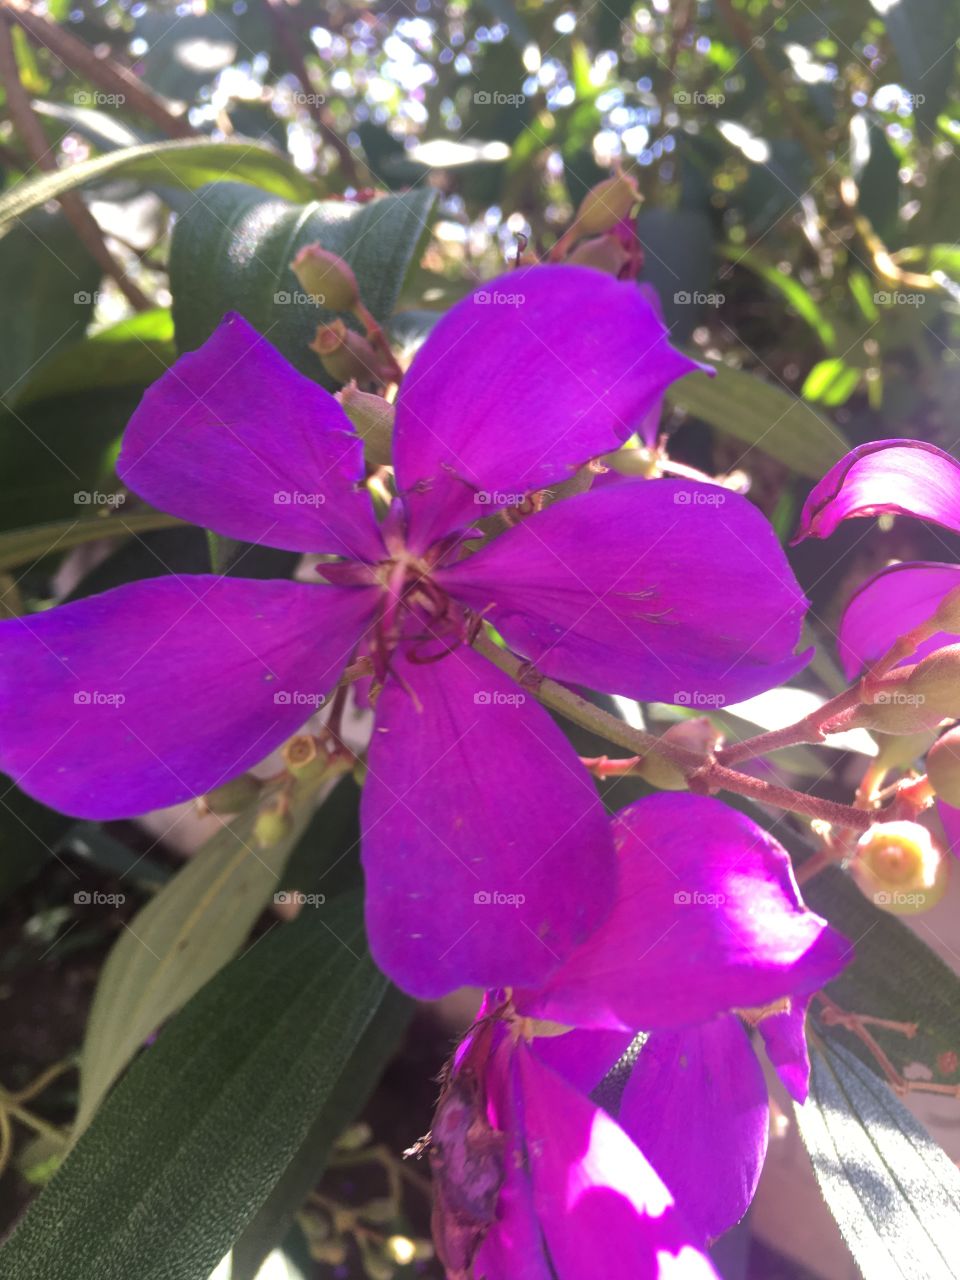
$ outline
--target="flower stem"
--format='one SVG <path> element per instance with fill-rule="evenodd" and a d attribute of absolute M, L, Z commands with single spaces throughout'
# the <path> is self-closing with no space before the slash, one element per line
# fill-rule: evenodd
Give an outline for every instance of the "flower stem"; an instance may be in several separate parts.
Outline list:
<path fill-rule="evenodd" d="M 798 814 L 862 832 L 876 820 L 876 813 L 799 792 L 728 768 L 729 755 L 721 759 L 703 755 L 665 739 L 634 728 L 592 704 L 565 686 L 544 676 L 514 654 L 498 646 L 482 632 L 475 641 L 475 646 L 486 658 L 532 693 L 544 704 L 570 720 L 640 757 L 656 754 L 671 761 L 684 775 L 692 791 L 709 793 L 725 790 Z M 829 709 L 828 716 L 836 716 L 856 691 L 848 691 L 820 709 L 819 716 Z M 776 736 L 764 734 L 750 741 L 755 744 Z M 757 755 L 756 748 L 751 748 L 746 755 Z"/>
<path fill-rule="evenodd" d="M 763 733 L 733 744 L 718 751 L 718 758 L 722 763 L 730 765 L 748 760 L 775 750 L 801 744 L 818 744 L 830 733 L 839 731 L 843 727 L 842 720 L 844 714 L 860 704 L 861 692 L 859 682 L 798 721 L 782 728 Z"/>

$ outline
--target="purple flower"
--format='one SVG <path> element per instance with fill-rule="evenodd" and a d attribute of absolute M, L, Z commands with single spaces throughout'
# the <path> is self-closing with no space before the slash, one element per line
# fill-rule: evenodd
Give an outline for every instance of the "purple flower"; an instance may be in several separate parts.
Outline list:
<path fill-rule="evenodd" d="M 434 1232 L 449 1274 L 508 1280 L 526 1276 L 578 1280 L 593 1274 L 632 1280 L 643 1277 L 713 1274 L 699 1248 L 734 1224 L 749 1206 L 765 1156 L 769 1118 L 765 1081 L 740 1015 L 759 1027 L 768 1054 L 794 1098 L 806 1097 L 809 1069 L 803 1023 L 809 995 L 839 972 L 852 953 L 848 943 L 802 905 L 785 851 L 749 819 L 712 799 L 664 794 L 642 800 L 621 812 L 613 824 L 622 876 L 612 915 L 540 989 L 491 993 L 447 1076 L 431 1141 L 437 1196 Z M 588 1098 L 644 1029 L 649 1032 L 629 1073 L 616 1122 Z"/>
<path fill-rule="evenodd" d="M 807 497 L 795 542 L 811 536 L 826 537 L 845 519 L 892 513 L 925 519 L 955 532 L 960 532 L 960 465 L 951 455 L 925 442 L 902 439 L 872 442 L 854 449 L 832 468 Z M 847 605 L 838 630 L 838 650 L 848 679 L 884 656 L 898 639 L 931 620 L 945 597 L 960 587 L 960 565 L 934 562 L 901 562 L 888 566 L 862 583 Z M 960 633 L 937 631 L 929 634 L 902 656 L 913 663 L 945 645 L 960 642 Z M 938 799 L 937 808 L 952 848 L 960 851 L 960 810 Z"/>
<path fill-rule="evenodd" d="M 366 491 L 362 444 L 335 398 L 296 371 L 239 316 L 229 316 L 200 349 L 184 356 L 146 394 L 126 433 L 117 470 L 129 487 L 155 506 L 233 539 L 342 558 L 320 567 L 326 583 L 168 576 L 0 624 L 0 766 L 41 801 L 84 818 L 131 816 L 203 793 L 255 764 L 299 729 L 358 649 L 373 655 L 381 681 L 361 814 L 369 935 L 377 962 L 408 991 L 430 998 L 462 984 L 539 983 L 607 914 L 614 891 L 615 862 L 607 823 L 592 782 L 549 714 L 468 644 L 480 618 L 489 618 L 512 648 L 554 678 L 641 699 L 733 701 L 778 684 L 806 661 L 793 655 L 805 603 L 769 525 L 749 502 L 715 488 L 677 481 L 629 482 L 557 502 L 465 557 L 471 524 L 569 477 L 586 460 L 617 448 L 646 416 L 666 386 L 697 365 L 676 350 L 640 289 L 584 268 L 561 266 L 519 270 L 459 303 L 439 322 L 413 362 L 397 401 L 394 456 L 399 498 L 381 526 Z"/>

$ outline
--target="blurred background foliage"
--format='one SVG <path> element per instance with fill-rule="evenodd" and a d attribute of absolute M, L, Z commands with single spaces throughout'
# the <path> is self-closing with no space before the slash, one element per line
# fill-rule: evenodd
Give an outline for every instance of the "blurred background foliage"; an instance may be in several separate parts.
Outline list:
<path fill-rule="evenodd" d="M 657 289 L 672 336 L 721 369 L 713 383 L 698 375 L 673 388 L 663 421 L 674 459 L 740 479 L 787 540 L 809 485 L 853 443 L 902 434 L 956 447 L 960 289 L 957 44 L 960 0 L 713 0 L 368 3 L 262 0 L 186 4 L 0 0 L 0 610 L 9 615 L 141 577 L 210 569 L 206 537 L 122 494 L 112 468 L 122 431 L 142 392 L 182 350 L 198 345 L 228 307 L 238 307 L 312 377 L 324 374 L 305 346 L 322 311 L 298 304 L 289 262 L 298 246 L 318 239 L 352 262 L 368 305 L 407 356 L 440 313 L 479 282 L 506 270 L 524 244 L 542 256 L 561 235 L 586 191 L 619 163 L 636 175 L 644 201 L 638 217 L 646 280 Z M 176 877 L 178 862 L 133 824 L 75 824 L 11 789 L 0 800 L 0 894 L 10 897 L 2 933 L 5 1018 L 15 1034 L 0 1061 L 0 1078 L 18 1085 L 79 1046 L 102 959 L 134 908 Z M 814 631 L 822 643 L 813 682 L 836 691 L 829 630 L 852 586 L 892 556 L 942 559 L 945 535 L 902 523 L 861 547 L 863 528 L 800 549 L 794 562 L 814 602 Z M 434 1043 L 379 1094 L 379 1130 L 394 1151 L 410 1140 L 409 1097 L 428 1115 Z M 340 790 L 344 821 L 310 829 L 311 875 L 355 849 L 355 794 Z M 127 907 L 91 913 L 69 905 L 80 865 L 106 891 L 125 885 Z M 350 1274 L 413 1274 L 377 1247 L 361 1221 Z M 312 1254 L 340 1267 L 348 1246 L 321 1211 Z M 242 560 L 248 577 L 290 571 L 293 558 L 261 550 Z M 52 1120 L 72 1119 L 76 1090 L 53 1096 Z M 804 782 L 841 796 L 814 759 Z M 756 1275 L 801 1274 L 765 1256 Z M 154 1025 L 197 989 L 186 980 Z M 387 1232 L 409 1228 L 395 1195 Z M 18 1182 L 12 1212 L 28 1195 Z"/>

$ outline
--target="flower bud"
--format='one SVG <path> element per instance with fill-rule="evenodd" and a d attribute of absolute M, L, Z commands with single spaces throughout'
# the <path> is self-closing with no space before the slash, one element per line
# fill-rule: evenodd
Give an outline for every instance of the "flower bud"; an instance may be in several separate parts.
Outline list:
<path fill-rule="evenodd" d="M 229 815 L 238 813 L 250 806 L 258 799 L 263 785 L 261 780 L 250 774 L 242 774 L 199 798 L 197 804 L 201 812 L 222 815 Z"/>
<path fill-rule="evenodd" d="M 306 781 L 318 778 L 327 770 L 328 760 L 326 752 L 318 749 L 320 745 L 319 740 L 314 735 L 304 734 L 292 738 L 283 748 L 282 755 L 288 772 L 300 780 Z"/>
<path fill-rule="evenodd" d="M 617 237 L 605 234 L 582 241 L 567 258 L 567 262 L 590 267 L 618 278 L 623 270 L 629 265 L 630 257 L 626 250 Z"/>
<path fill-rule="evenodd" d="M 288 811 L 286 804 L 282 799 L 260 810 L 255 819 L 253 829 L 254 840 L 261 849 L 266 849 L 277 845 L 292 831 L 293 823 Z"/>
<path fill-rule="evenodd" d="M 918 823 L 907 821 L 877 822 L 860 837 L 848 869 L 861 891 L 879 907 L 894 914 L 917 914 L 935 905 L 943 895 L 946 885 L 947 864 L 929 831 Z"/>
<path fill-rule="evenodd" d="M 363 392 L 358 389 L 355 381 L 350 381 L 335 395 L 364 442 L 366 460 L 373 466 L 390 465 L 392 458 L 391 445 L 396 408 L 380 396 Z"/>
<path fill-rule="evenodd" d="M 348 264 L 336 255 L 324 249 L 318 244 L 310 244 L 301 248 L 291 264 L 291 269 L 304 291 L 316 297 L 318 302 L 331 310 L 347 312 L 352 311 L 360 301 L 357 279 Z"/>
<path fill-rule="evenodd" d="M 863 701 L 844 728 L 864 728 L 878 733 L 896 735 L 912 735 L 934 727 L 944 718 L 943 714 L 930 700 L 923 688 L 917 688 L 912 679 L 918 668 L 900 668 L 875 685 L 864 683 L 862 695 Z"/>
<path fill-rule="evenodd" d="M 927 753 L 926 764 L 928 780 L 935 793 L 947 803 L 960 808 L 960 727 L 950 730 L 937 740 Z"/>
<path fill-rule="evenodd" d="M 325 369 L 333 378 L 342 383 L 347 383 L 352 380 L 365 385 L 384 382 L 389 380 L 381 366 L 376 353 L 367 338 L 346 327 L 342 320 L 337 319 L 330 325 L 319 325 L 314 340 L 309 347 L 320 356 Z"/>
<path fill-rule="evenodd" d="M 960 644 L 944 646 L 920 661 L 912 670 L 907 683 L 907 690 L 916 697 L 922 697 L 933 712 L 937 713 L 939 720 L 960 718 Z"/>
<path fill-rule="evenodd" d="M 632 175 L 619 171 L 611 177 L 600 182 L 588 191 L 580 205 L 574 223 L 579 236 L 593 236 L 612 230 L 625 217 L 629 214 L 640 198 L 639 190 L 636 180 Z"/>

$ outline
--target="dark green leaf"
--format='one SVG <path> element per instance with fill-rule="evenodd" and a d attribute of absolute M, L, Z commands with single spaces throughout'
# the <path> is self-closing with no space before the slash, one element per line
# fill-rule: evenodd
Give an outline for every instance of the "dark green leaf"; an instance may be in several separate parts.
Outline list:
<path fill-rule="evenodd" d="M 870 0 L 871 7 L 882 17 L 900 63 L 901 76 L 898 81 L 914 96 L 916 117 L 927 129 L 932 128 L 942 107 L 953 76 L 957 41 L 955 6 L 948 0 Z"/>
<path fill-rule="evenodd" d="M 811 1048 L 812 1070 L 810 1100 L 796 1111 L 800 1133 L 811 1157 L 820 1188 L 847 1244 L 867 1280 L 955 1280 L 954 1262 L 960 1233 L 960 1171 L 884 1084 L 842 1047 L 813 1044 Z"/>
<path fill-rule="evenodd" d="M 94 298 L 101 276 L 100 269 L 77 238 L 76 233 L 60 212 L 50 213 L 43 211 L 33 214 L 0 237 L 0 277 L 3 281 L 5 303 L 0 328 L 0 404 L 12 404 L 29 374 L 64 345 L 81 338 L 93 312 Z"/>
<path fill-rule="evenodd" d="M 388 985 L 365 952 L 358 895 L 305 911 L 293 925 L 278 926 L 220 974 L 170 1024 L 130 1070 L 0 1254 L 0 1271 L 23 1280 L 44 1280 L 57 1275 L 86 1280 L 205 1280 L 264 1204 L 325 1114 L 332 1130 L 350 1118 L 344 1111 L 346 1083 L 359 1069 L 358 1055 L 387 995 Z M 377 1064 L 364 1063 L 362 1084 L 368 1088 Z M 358 1091 L 348 1094 L 352 1110 L 363 1100 Z"/>
<path fill-rule="evenodd" d="M 407 266 L 426 227 L 434 195 L 429 189 L 384 198 L 359 206 L 336 200 L 296 206 L 228 181 L 203 188 L 195 205 L 178 220 L 174 233 L 170 269 L 177 342 L 181 351 L 194 349 L 208 337 L 227 310 L 238 310 L 296 366 L 319 380 L 323 372 L 318 358 L 307 349 L 318 323 L 330 321 L 331 313 L 309 302 L 298 302 L 301 290 L 289 266 L 299 248 L 315 241 L 346 259 L 356 273 L 363 301 L 382 325 L 390 318 Z"/>
<path fill-rule="evenodd" d="M 73 547 L 104 538 L 131 536 L 138 533 L 173 526 L 179 523 L 177 518 L 153 511 L 141 511 L 112 515 L 102 519 L 92 518 L 69 520 L 0 533 L 0 570 L 26 564 L 49 554 L 63 552 Z"/>

